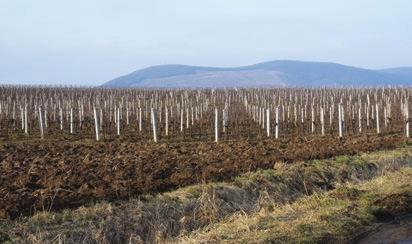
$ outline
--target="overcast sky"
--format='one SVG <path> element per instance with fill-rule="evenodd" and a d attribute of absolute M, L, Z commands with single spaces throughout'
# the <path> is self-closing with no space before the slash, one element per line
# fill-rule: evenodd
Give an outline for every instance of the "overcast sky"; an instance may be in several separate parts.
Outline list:
<path fill-rule="evenodd" d="M 64 1 L 52 0 L 0 0 L 0 83 L 27 83 L 93 85 L 100 84 L 118 76 L 152 65 L 175 63 L 208 66 L 237 66 L 278 59 L 287 59 L 317 61 L 328 61 L 369 68 L 381 68 L 399 66 L 412 66 L 412 1 L 408 0 L 313 0 L 309 1 L 301 0 L 248 0 L 76 0 Z"/>

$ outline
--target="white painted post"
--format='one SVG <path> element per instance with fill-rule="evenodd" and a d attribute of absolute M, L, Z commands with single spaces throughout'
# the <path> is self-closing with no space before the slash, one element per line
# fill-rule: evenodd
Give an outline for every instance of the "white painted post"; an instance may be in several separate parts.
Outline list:
<path fill-rule="evenodd" d="M 152 107 L 151 112 L 152 126 L 153 134 L 153 138 L 155 143 L 157 143 L 157 135 L 156 120 L 154 109 Z"/>
<path fill-rule="evenodd" d="M 27 107 L 27 103 L 25 106 L 25 133 L 27 136 L 28 132 L 28 120 Z"/>
<path fill-rule="evenodd" d="M 323 137 L 324 135 L 324 110 L 322 106 L 320 109 L 320 115 L 321 129 L 321 133 Z"/>
<path fill-rule="evenodd" d="M 215 108 L 215 142 L 218 142 L 218 133 L 219 135 L 218 130 L 218 110 L 219 109 Z"/>
<path fill-rule="evenodd" d="M 342 128 L 343 132 L 342 133 L 344 132 L 346 128 L 345 117 L 345 112 L 344 107 L 345 106 L 341 105 L 341 118 Z"/>
<path fill-rule="evenodd" d="M 408 100 L 406 100 L 406 102 L 404 103 L 406 103 L 404 107 L 405 107 L 405 111 L 406 127 L 406 137 L 409 138 L 410 136 L 410 128 L 408 127 L 410 127 L 409 123 L 410 125 L 409 120 L 409 107 Z"/>
<path fill-rule="evenodd" d="M 70 134 L 73 134 L 73 110 L 71 107 L 70 112 Z"/>
<path fill-rule="evenodd" d="M 312 104 L 311 109 L 311 129 L 312 135 L 315 131 L 315 123 L 314 119 L 315 121 L 314 108 Z"/>
<path fill-rule="evenodd" d="M 168 122 L 169 124 L 168 117 L 168 109 L 166 106 L 165 111 L 165 135 L 168 136 Z"/>
<path fill-rule="evenodd" d="M 24 111 L 23 107 L 20 106 L 20 110 L 21 114 L 20 112 L 21 120 L 21 127 L 23 131 L 24 129 L 25 124 L 24 121 Z"/>
<path fill-rule="evenodd" d="M 117 136 L 120 136 L 120 109 L 118 106 L 117 111 Z"/>
<path fill-rule="evenodd" d="M 59 111 L 60 123 L 60 130 L 63 130 L 63 114 L 61 106 Z"/>
<path fill-rule="evenodd" d="M 225 111 L 225 109 L 223 109 L 222 112 L 222 132 L 224 133 L 226 132 L 225 127 L 226 129 L 226 118 L 225 114 L 226 116 Z"/>
<path fill-rule="evenodd" d="M 41 139 L 45 139 L 44 138 L 43 122 L 42 117 L 41 106 L 39 106 L 39 121 L 40 131 L 40 135 Z"/>
<path fill-rule="evenodd" d="M 139 132 L 143 131 L 142 130 L 142 109 L 143 108 L 139 107 Z"/>
<path fill-rule="evenodd" d="M 380 134 L 380 130 L 379 119 L 379 107 L 377 102 L 376 104 L 376 124 L 377 134 Z"/>
<path fill-rule="evenodd" d="M 98 142 L 100 138 L 99 137 L 99 129 L 98 120 L 96 108 L 93 106 L 94 115 L 95 129 L 96 139 Z"/>
<path fill-rule="evenodd" d="M 361 110 L 361 106 L 359 106 L 358 113 L 358 119 L 359 133 L 363 132 L 362 131 L 362 121 Z"/>
<path fill-rule="evenodd" d="M 126 124 L 129 125 L 129 107 L 127 103 L 126 106 Z"/>
<path fill-rule="evenodd" d="M 342 137 L 343 136 L 342 131 L 342 108 L 340 103 L 338 106 L 338 116 L 339 132 L 339 137 Z"/>
<path fill-rule="evenodd" d="M 180 131 L 183 132 L 183 116 L 184 112 L 182 111 L 184 111 L 182 107 L 181 111 L 180 116 L 181 114 L 180 119 Z"/>
<path fill-rule="evenodd" d="M 280 108 L 276 107 L 275 123 L 275 138 L 278 139 L 279 122 L 279 109 Z"/>
<path fill-rule="evenodd" d="M 189 126 L 189 108 L 186 108 L 186 127 L 188 130 Z"/>
<path fill-rule="evenodd" d="M 270 137 L 270 110 L 268 109 L 266 109 L 266 125 L 267 133 L 267 137 Z"/>

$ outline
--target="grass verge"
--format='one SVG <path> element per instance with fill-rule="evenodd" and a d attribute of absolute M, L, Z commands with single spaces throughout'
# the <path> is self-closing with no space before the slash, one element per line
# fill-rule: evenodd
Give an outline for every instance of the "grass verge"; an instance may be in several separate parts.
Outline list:
<path fill-rule="evenodd" d="M 404 168 L 359 185 L 343 185 L 327 193 L 318 193 L 301 198 L 294 202 L 270 210 L 263 208 L 260 212 L 248 215 L 238 213 L 219 223 L 210 226 L 202 230 L 180 238 L 178 242 L 193 243 L 316 243 L 340 243 L 349 241 L 361 233 L 373 227 L 376 223 L 388 221 L 411 212 L 412 206 L 412 168 Z"/>

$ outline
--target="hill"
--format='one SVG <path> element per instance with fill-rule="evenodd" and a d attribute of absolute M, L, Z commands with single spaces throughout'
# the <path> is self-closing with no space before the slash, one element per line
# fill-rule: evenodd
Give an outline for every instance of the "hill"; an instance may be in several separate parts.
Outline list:
<path fill-rule="evenodd" d="M 400 67 L 396 68 L 392 68 L 379 70 L 378 71 L 383 74 L 387 74 L 399 77 L 399 79 L 412 80 L 412 67 Z"/>
<path fill-rule="evenodd" d="M 408 67 L 378 70 L 374 70 L 366 69 L 334 63 L 322 62 L 309 62 L 285 60 L 278 60 L 276 61 L 265 62 L 247 66 L 226 68 L 206 67 L 183 65 L 164 65 L 154 66 L 135 71 L 127 75 L 116 78 L 101 85 L 105 87 L 164 87 L 168 88 L 181 87 L 279 87 L 290 86 L 309 87 L 332 86 L 366 86 L 389 85 L 412 85 L 412 67 Z"/>

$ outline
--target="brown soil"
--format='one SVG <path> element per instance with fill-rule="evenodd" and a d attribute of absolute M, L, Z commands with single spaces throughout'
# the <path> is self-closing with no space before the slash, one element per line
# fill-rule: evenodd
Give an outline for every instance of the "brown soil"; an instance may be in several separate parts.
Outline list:
<path fill-rule="evenodd" d="M 162 144 L 124 143 L 105 143 L 55 142 L 49 141 L 0 144 L 0 218 L 13 218 L 32 213 L 37 210 L 51 210 L 78 206 L 98 200 L 109 200 L 124 199 L 144 193 L 154 193 L 209 180 L 227 180 L 242 173 L 260 168 L 271 168 L 277 162 L 290 162 L 304 160 L 328 158 L 337 155 L 349 155 L 361 152 L 384 149 L 392 149 L 405 143 L 405 139 L 399 136 L 378 136 L 365 135 L 342 139 L 323 137 L 296 138 L 277 140 L 266 140 L 255 142 L 242 140 L 219 143 L 198 142 Z"/>

